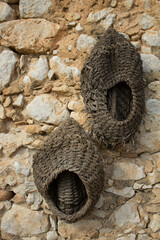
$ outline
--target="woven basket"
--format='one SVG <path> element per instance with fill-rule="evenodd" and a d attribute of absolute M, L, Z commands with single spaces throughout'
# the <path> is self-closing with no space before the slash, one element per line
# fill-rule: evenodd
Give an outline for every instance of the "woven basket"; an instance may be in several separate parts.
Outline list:
<path fill-rule="evenodd" d="M 85 214 L 89 208 L 90 208 L 95 204 L 99 197 L 104 183 L 104 175 L 101 157 L 99 155 L 94 144 L 89 139 L 84 131 L 74 119 L 71 118 L 66 121 L 52 133 L 39 151 L 34 155 L 33 162 L 33 174 L 36 186 L 37 186 L 38 190 L 44 198 L 53 214 L 59 216 L 59 218 L 67 221 L 68 222 L 74 222 Z"/>
<path fill-rule="evenodd" d="M 137 129 L 141 119 L 144 107 L 144 86 L 142 68 L 142 62 L 139 54 L 131 43 L 122 35 L 112 28 L 109 28 L 106 32 L 96 44 L 90 54 L 83 67 L 81 75 L 81 91 L 88 114 L 90 112 L 93 123 L 93 132 L 97 135 L 98 139 L 108 145 L 108 144 L 113 146 L 127 142 L 133 135 Z"/>

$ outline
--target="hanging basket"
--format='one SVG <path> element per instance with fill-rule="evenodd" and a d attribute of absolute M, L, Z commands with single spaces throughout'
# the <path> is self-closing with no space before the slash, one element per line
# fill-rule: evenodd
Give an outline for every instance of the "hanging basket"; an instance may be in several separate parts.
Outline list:
<path fill-rule="evenodd" d="M 93 132 L 97 135 L 98 139 L 108 145 L 108 144 L 113 146 L 127 142 L 134 134 L 140 122 L 144 107 L 144 86 L 142 68 L 142 63 L 140 55 L 132 44 L 122 35 L 112 28 L 109 28 L 106 32 L 96 44 L 90 54 L 83 67 L 81 75 L 81 92 L 86 106 L 86 110 L 90 113 L 93 121 Z"/>
<path fill-rule="evenodd" d="M 33 174 L 36 186 L 37 186 L 38 190 L 44 198 L 53 214 L 59 216 L 59 218 L 67 221 L 68 222 L 74 222 L 85 214 L 97 201 L 103 187 L 104 179 L 104 175 L 101 157 L 99 155 L 94 144 L 90 141 L 85 132 L 74 119 L 71 118 L 66 121 L 52 133 L 39 151 L 34 155 L 33 164 Z"/>

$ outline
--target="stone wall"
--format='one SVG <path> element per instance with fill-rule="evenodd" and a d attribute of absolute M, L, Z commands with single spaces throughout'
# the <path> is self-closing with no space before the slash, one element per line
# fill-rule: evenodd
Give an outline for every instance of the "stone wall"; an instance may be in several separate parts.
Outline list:
<path fill-rule="evenodd" d="M 159 0 L 87 0 L 67 0 L 63 1 L 57 0 L 0 0 L 0 7 L 0 205 L 1 239 L 6 240 L 18 239 L 29 240 L 60 240 L 64 239 L 85 240 L 89 239 L 110 240 L 141 240 L 160 239 L 160 106 L 160 37 L 158 30 L 160 26 L 159 18 L 160 4 Z M 100 144 L 99 150 L 104 159 L 106 176 L 104 189 L 100 198 L 93 210 L 76 223 L 70 224 L 60 221 L 54 216 L 50 212 L 41 196 L 38 192 L 34 183 L 32 173 L 32 156 L 45 140 L 49 133 L 55 129 L 60 123 L 70 116 L 76 119 L 87 131 L 90 127 L 88 118 L 80 92 L 80 72 L 86 58 L 98 38 L 112 23 L 118 31 L 123 33 L 128 38 L 141 54 L 143 62 L 144 76 L 146 84 L 145 95 L 146 109 L 140 127 L 134 138 L 130 143 L 116 149 L 106 148 Z"/>

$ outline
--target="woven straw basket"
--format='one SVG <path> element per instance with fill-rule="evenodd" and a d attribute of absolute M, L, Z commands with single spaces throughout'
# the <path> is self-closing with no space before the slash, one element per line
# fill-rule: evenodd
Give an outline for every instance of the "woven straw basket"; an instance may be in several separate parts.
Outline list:
<path fill-rule="evenodd" d="M 122 35 L 112 28 L 109 28 L 106 32 L 96 44 L 90 54 L 83 67 L 81 77 L 81 91 L 88 113 L 90 113 L 93 121 L 93 132 L 96 134 L 100 141 L 113 146 L 118 144 L 122 144 L 128 141 L 136 131 L 141 119 L 144 107 L 144 86 L 142 70 L 142 63 L 140 55 L 132 44 Z"/>
<path fill-rule="evenodd" d="M 59 218 L 67 221 L 68 222 L 74 222 L 85 214 L 89 208 L 91 208 L 97 201 L 103 187 L 104 179 L 104 175 L 101 157 L 99 155 L 94 144 L 89 139 L 84 131 L 74 119 L 71 118 L 66 121 L 52 133 L 39 151 L 34 155 L 33 164 L 33 172 L 35 183 L 39 191 L 46 201 L 53 214 L 59 216 Z"/>

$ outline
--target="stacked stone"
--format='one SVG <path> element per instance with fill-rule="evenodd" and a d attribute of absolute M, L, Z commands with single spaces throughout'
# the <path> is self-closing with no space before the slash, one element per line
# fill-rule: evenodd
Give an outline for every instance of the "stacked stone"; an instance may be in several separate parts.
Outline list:
<path fill-rule="evenodd" d="M 12 239 L 33 240 L 45 239 L 50 240 L 76 239 L 123 240 L 141 240 L 160 239 L 160 218 L 159 214 L 160 202 L 160 60 L 159 8 L 159 1 L 139 0 L 129 0 L 121 1 L 115 0 L 95 3 L 94 0 L 86 1 L 84 5 L 83 1 L 23 0 L 0 0 L 0 7 L 0 225 L 1 239 L 12 240 Z M 84 62 L 100 35 L 112 25 L 127 38 L 131 41 L 141 54 L 146 85 L 145 93 L 146 99 L 145 113 L 139 129 L 134 139 L 134 143 L 130 143 L 116 149 L 107 149 L 100 144 L 100 153 L 104 159 L 106 178 L 104 190 L 93 211 L 77 222 L 72 224 L 68 224 L 62 221 L 57 221 L 56 216 L 52 215 L 45 202 L 38 192 L 33 180 L 32 169 L 32 156 L 45 140 L 46 136 L 70 116 L 77 120 L 87 131 L 91 129 L 80 92 L 80 71 L 83 66 Z"/>

